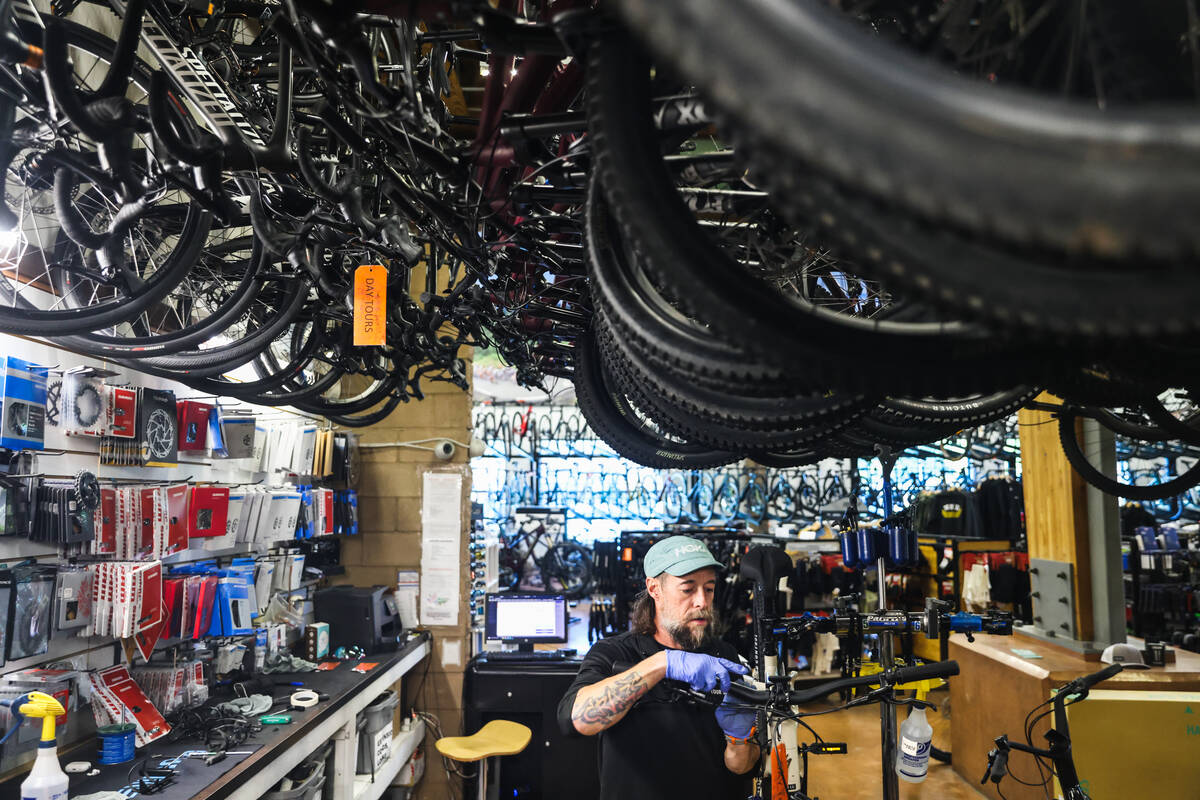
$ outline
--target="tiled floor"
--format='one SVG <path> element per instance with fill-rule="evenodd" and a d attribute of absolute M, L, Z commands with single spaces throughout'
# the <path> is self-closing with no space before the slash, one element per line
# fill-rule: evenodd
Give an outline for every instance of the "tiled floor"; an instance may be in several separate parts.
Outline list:
<path fill-rule="evenodd" d="M 826 741 L 846 741 L 850 747 L 848 755 L 812 756 L 809 760 L 809 795 L 829 800 L 869 799 L 882 797 L 879 711 L 877 706 L 868 706 L 812 718 L 808 721 Z M 932 760 L 928 776 L 922 784 L 900 783 L 900 797 L 904 800 L 982 800 L 986 797 L 957 774 L 950 765 Z M 935 731 L 934 743 L 946 742 L 945 747 L 949 747 L 948 718 L 928 711 L 927 715 Z M 932 694 L 930 701 L 941 704 L 948 694 L 945 690 Z M 806 710 L 814 711 L 833 707 L 834 703 L 809 705 Z M 901 708 L 898 720 L 903 721 L 908 711 Z"/>

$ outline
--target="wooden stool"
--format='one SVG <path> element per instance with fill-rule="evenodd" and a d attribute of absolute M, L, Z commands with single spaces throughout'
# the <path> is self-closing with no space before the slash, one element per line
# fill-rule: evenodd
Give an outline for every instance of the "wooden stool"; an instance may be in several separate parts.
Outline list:
<path fill-rule="evenodd" d="M 498 757 L 517 754 L 523 751 L 531 740 L 532 732 L 527 726 L 504 720 L 492 720 L 473 735 L 460 737 L 444 737 L 437 740 L 435 746 L 441 755 L 459 762 L 478 762 L 477 795 L 478 800 L 498 800 L 499 778 L 499 761 L 489 767 L 489 761 Z M 489 780 L 489 772 L 495 773 Z"/>

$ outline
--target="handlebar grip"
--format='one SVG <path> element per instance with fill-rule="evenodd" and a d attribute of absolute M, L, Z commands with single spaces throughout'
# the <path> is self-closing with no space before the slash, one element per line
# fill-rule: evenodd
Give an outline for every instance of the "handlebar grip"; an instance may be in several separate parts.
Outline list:
<path fill-rule="evenodd" d="M 891 680 L 895 684 L 906 683 L 939 678 L 946 678 L 960 673 L 958 662 L 951 660 L 946 661 L 896 669 Z"/>
<path fill-rule="evenodd" d="M 735 681 L 731 681 L 728 694 L 738 699 L 751 703 L 757 704 L 765 702 L 771 697 L 769 691 L 756 689 L 750 685 L 743 682 Z"/>
<path fill-rule="evenodd" d="M 985 781 L 989 776 L 993 783 L 999 784 L 1002 779 L 1007 775 L 1007 762 L 1009 755 L 1009 751 L 998 751 L 995 758 L 990 767 L 989 775 L 985 777 Z"/>
<path fill-rule="evenodd" d="M 1077 679 L 1077 685 L 1081 691 L 1085 691 L 1089 689 L 1093 686 L 1114 676 L 1123 670 L 1123 665 L 1119 663 L 1115 663 L 1093 674 Z"/>

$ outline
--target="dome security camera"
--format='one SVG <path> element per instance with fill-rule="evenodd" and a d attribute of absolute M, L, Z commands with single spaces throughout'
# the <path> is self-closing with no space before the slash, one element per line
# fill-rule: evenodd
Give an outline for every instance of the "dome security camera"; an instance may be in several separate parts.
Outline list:
<path fill-rule="evenodd" d="M 434 454 L 438 460 L 447 461 L 453 458 L 456 451 L 456 445 L 452 442 L 448 440 L 439 440 L 434 447 Z"/>

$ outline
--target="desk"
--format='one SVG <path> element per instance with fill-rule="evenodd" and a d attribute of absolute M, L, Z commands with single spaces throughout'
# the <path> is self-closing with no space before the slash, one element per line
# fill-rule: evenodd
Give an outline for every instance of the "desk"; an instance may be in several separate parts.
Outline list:
<path fill-rule="evenodd" d="M 294 721 L 290 725 L 268 726 L 235 750 L 252 751 L 249 755 L 231 756 L 211 767 L 196 759 L 180 760 L 178 782 L 153 796 L 162 800 L 258 800 L 289 772 L 328 741 L 334 741 L 334 770 L 326 779 L 335 800 L 378 800 L 423 737 L 423 726 L 394 738 L 391 758 L 371 783 L 370 776 L 355 776 L 357 749 L 355 717 L 378 695 L 388 689 L 431 653 L 431 636 L 423 632 L 394 653 L 373 655 L 361 660 L 379 664 L 367 673 L 352 672 L 359 660 L 343 662 L 335 670 L 270 676 L 279 680 L 303 680 L 305 688 L 329 695 L 330 699 L 304 711 L 290 711 Z M 119 790 L 130 783 L 130 768 L 146 755 L 157 754 L 147 765 L 176 759 L 184 752 L 205 749 L 196 741 L 159 742 L 140 749 L 134 762 L 104 767 L 96 777 L 70 775 L 69 797 L 107 790 Z M 59 754 L 61 764 L 73 760 L 95 760 L 94 747 Z M 0 797 L 14 797 L 27 772 L 0 784 Z"/>
<path fill-rule="evenodd" d="M 1051 691 L 1078 677 L 1097 671 L 1103 667 L 1095 654 L 1090 660 L 1078 653 L 1018 633 L 1011 637 L 979 636 L 971 644 L 959 633 L 950 638 L 949 656 L 960 664 L 961 674 L 950 679 L 952 763 L 955 771 L 994 800 L 1002 800 L 991 782 L 984 787 L 977 784 L 986 769 L 986 757 L 996 737 L 1005 732 L 1012 740 L 1024 742 L 1023 723 L 1026 713 L 1049 698 Z M 1107 690 L 1170 691 L 1200 692 L 1200 655 L 1177 650 L 1175 663 L 1148 670 L 1126 670 L 1098 687 Z M 1008 778 L 1001 785 L 1007 800 L 1046 800 L 1040 788 L 1023 786 Z M 1031 757 L 1014 753 L 1010 761 L 1019 777 L 1027 781 L 1037 776 Z M 1049 728 L 1049 718 L 1035 727 L 1033 739 L 1038 746 L 1045 746 L 1044 732 Z M 1028 659 L 1012 653 L 1013 648 L 1031 651 L 1042 658 Z"/>
<path fill-rule="evenodd" d="M 533 734 L 530 744 L 522 754 L 502 759 L 500 797 L 524 800 L 596 800 L 599 790 L 598 737 L 565 736 L 558 730 L 556 706 L 577 673 L 581 660 L 568 660 L 560 662 L 490 662 L 477 657 L 469 663 L 464 677 L 463 698 L 465 732 L 472 733 L 492 719 L 506 719 L 529 726 Z M 466 797 L 473 797 L 473 782 L 468 782 Z"/>

